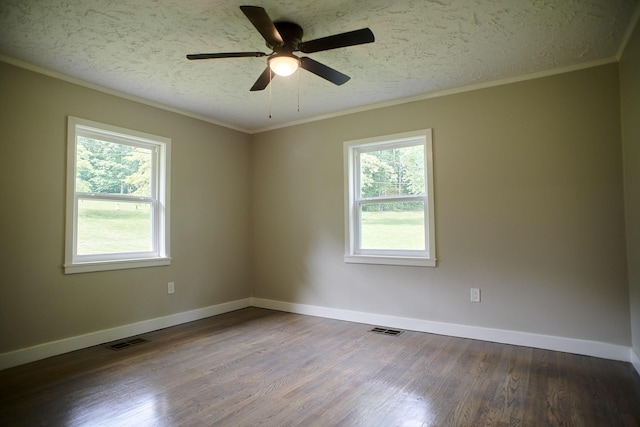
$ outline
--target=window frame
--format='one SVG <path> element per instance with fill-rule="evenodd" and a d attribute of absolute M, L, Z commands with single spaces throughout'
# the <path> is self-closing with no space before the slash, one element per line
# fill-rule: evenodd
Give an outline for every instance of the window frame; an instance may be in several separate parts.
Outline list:
<path fill-rule="evenodd" d="M 349 263 L 355 263 L 435 267 L 436 263 L 435 230 L 432 129 L 423 129 L 415 131 L 348 141 L 343 142 L 345 201 L 345 251 L 344 262 Z M 384 149 L 399 148 L 418 145 L 416 141 L 424 146 L 425 154 L 424 172 L 425 193 L 418 195 L 386 196 L 371 198 L 360 198 L 360 169 L 359 154 Z M 360 223 L 361 205 L 369 203 L 403 202 L 401 201 L 424 201 L 424 207 L 425 250 L 365 249 L 360 248 L 361 236 Z"/>
<path fill-rule="evenodd" d="M 171 139 L 75 117 L 68 115 L 67 132 L 67 172 L 66 195 L 65 261 L 63 266 L 65 274 L 171 265 L 170 249 L 170 171 Z M 77 157 L 77 145 L 78 137 L 85 137 L 118 144 L 144 148 L 152 150 L 150 196 L 136 196 L 125 194 L 109 194 L 82 192 L 76 191 Z M 78 206 L 80 200 L 94 200 L 117 201 L 124 203 L 138 202 L 150 205 L 152 250 L 139 252 L 120 252 L 105 254 L 95 254 L 81 255 L 77 254 L 78 220 Z"/>

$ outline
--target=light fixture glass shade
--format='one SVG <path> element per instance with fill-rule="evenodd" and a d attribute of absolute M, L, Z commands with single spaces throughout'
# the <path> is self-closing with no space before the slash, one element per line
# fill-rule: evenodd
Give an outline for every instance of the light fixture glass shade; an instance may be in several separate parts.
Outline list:
<path fill-rule="evenodd" d="M 269 65 L 271 69 L 276 75 L 283 76 L 288 76 L 294 73 L 297 69 L 299 64 L 299 60 L 295 57 L 283 55 L 277 55 L 269 58 Z"/>

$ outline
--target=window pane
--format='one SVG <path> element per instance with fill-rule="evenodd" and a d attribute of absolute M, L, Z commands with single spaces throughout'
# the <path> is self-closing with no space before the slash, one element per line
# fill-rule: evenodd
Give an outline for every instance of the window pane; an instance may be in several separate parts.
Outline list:
<path fill-rule="evenodd" d="M 425 250 L 425 228 L 424 201 L 414 202 L 376 203 L 362 204 L 360 213 L 361 249 L 385 249 L 408 250 Z"/>
<path fill-rule="evenodd" d="M 83 192 L 113 194 L 128 194 L 147 197 L 151 197 L 151 167 L 152 153 L 150 149 L 115 143 L 78 136 L 76 160 L 77 167 L 76 178 L 76 192 Z"/>
<path fill-rule="evenodd" d="M 78 204 L 78 226 L 77 255 L 129 252 L 144 252 L 153 250 L 152 241 L 151 216 L 152 212 L 150 203 L 135 203 L 79 199 Z"/>
<path fill-rule="evenodd" d="M 359 157 L 360 165 L 360 198 L 366 198 L 405 195 L 423 194 L 425 190 L 424 175 L 424 145 L 420 145 L 398 148 L 392 148 L 375 151 L 362 152 Z"/>

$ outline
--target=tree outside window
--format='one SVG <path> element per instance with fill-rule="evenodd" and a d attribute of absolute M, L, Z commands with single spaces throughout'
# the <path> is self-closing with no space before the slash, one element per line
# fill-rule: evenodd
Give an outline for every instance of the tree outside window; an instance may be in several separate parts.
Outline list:
<path fill-rule="evenodd" d="M 389 257 L 394 257 L 393 263 L 401 263 L 400 258 L 427 260 L 426 264 L 435 264 L 434 254 L 432 181 L 426 178 L 431 176 L 431 132 L 427 131 L 345 142 L 347 200 L 347 255 L 344 260 L 351 262 L 388 263 Z"/>

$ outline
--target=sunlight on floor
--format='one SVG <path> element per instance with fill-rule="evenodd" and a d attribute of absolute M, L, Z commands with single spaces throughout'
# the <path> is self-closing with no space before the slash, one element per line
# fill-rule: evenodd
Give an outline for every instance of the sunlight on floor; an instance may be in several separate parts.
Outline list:
<path fill-rule="evenodd" d="M 71 412 L 69 425 L 80 426 L 141 426 L 162 425 L 163 409 L 167 407 L 166 402 L 162 401 L 162 396 L 159 401 L 157 396 L 151 393 L 130 396 L 124 395 L 117 399 L 105 399 L 92 405 L 86 406 L 79 406 Z"/>
<path fill-rule="evenodd" d="M 372 422 L 372 425 L 388 425 L 408 427 L 419 427 L 432 420 L 434 416 L 431 412 L 430 402 L 422 394 L 414 392 L 408 392 L 393 386 L 389 389 L 382 390 L 383 384 L 378 384 L 365 392 L 365 396 L 360 395 L 358 399 L 359 403 L 354 412 L 355 417 L 348 421 L 356 420 L 359 422 Z M 367 404 L 361 405 L 364 400 Z M 389 397 L 394 395 L 394 399 Z"/>

